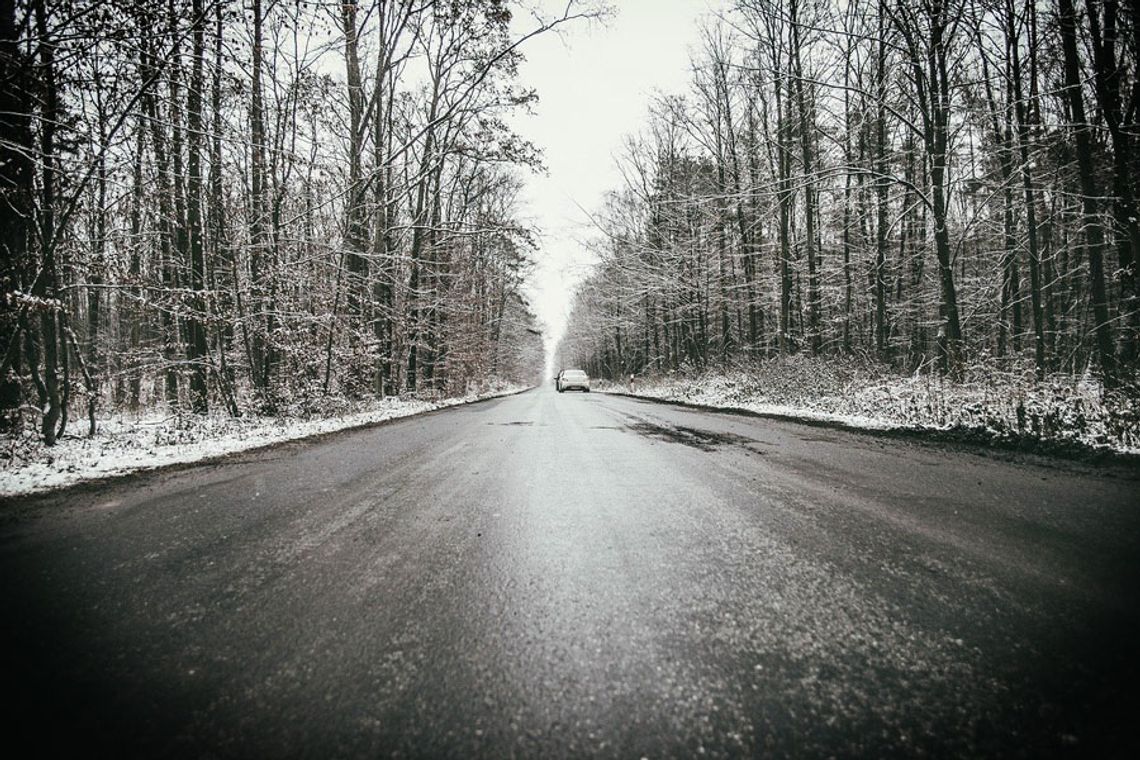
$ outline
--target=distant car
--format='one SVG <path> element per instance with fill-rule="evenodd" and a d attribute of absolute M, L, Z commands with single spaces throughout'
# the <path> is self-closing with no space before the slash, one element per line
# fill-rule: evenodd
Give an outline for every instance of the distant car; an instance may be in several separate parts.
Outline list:
<path fill-rule="evenodd" d="M 556 387 L 559 392 L 574 389 L 590 392 L 590 379 L 584 371 L 577 369 L 571 369 L 560 372 L 556 379 Z"/>

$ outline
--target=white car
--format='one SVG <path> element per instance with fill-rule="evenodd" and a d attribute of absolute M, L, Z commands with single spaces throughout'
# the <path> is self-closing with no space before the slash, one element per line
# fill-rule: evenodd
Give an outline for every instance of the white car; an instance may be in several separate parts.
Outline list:
<path fill-rule="evenodd" d="M 571 389 L 578 389 L 586 392 L 590 392 L 590 380 L 587 374 L 583 371 L 579 369 L 571 369 L 561 371 L 556 378 L 556 388 L 560 393 Z"/>

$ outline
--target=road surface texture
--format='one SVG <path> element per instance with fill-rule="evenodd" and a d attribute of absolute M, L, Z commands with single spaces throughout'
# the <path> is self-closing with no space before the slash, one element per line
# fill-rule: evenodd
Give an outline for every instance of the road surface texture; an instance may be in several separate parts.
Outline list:
<path fill-rule="evenodd" d="M 90 756 L 201 757 L 885 757 L 1136 757 L 1140 485 L 1134 472 L 977 452 L 593 393 L 569 395 L 545 389 L 187 468 L 13 502 L 0 510 L 4 677 L 7 737 L 33 738 L 44 753 L 66 747 Z"/>

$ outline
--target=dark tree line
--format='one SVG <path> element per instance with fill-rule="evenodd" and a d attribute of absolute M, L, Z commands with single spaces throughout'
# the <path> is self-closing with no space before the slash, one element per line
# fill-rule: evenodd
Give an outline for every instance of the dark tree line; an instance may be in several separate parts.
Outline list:
<path fill-rule="evenodd" d="M 536 98 L 517 80 L 523 42 L 583 14 L 572 2 L 558 18 L 527 18 L 520 33 L 504 0 L 351 0 L 333 5 L 293 0 L 0 0 L 0 348 L 0 408 L 7 433 L 34 422 L 49 445 L 64 431 L 70 411 L 84 409 L 93 431 L 97 409 L 161 406 L 204 413 L 212 407 L 273 413 L 309 406 L 325 396 L 456 393 L 493 378 L 527 381 L 541 364 L 541 337 L 520 289 L 536 244 L 518 218 L 519 170 L 540 166 L 539 152 L 508 129 L 505 116 Z"/>
<path fill-rule="evenodd" d="M 820 0 L 739 0 L 723 16 L 706 22 L 701 50 L 693 55 L 690 92 L 658 99 L 641 134 L 631 139 L 624 160 L 628 186 L 614 193 L 601 216 L 600 264 L 579 292 L 561 355 L 607 377 L 800 352 L 816 356 L 863 355 L 911 371 L 924 366 L 957 376 L 971 361 L 1032 370 L 1040 378 L 1049 373 L 1096 371 L 1108 386 L 1135 386 L 1140 318 L 1134 260 L 1140 248 L 1136 195 L 1140 169 L 1135 150 L 1140 99 L 1140 3 L 1109 0 L 879 0 L 873 3 L 837 3 Z"/>

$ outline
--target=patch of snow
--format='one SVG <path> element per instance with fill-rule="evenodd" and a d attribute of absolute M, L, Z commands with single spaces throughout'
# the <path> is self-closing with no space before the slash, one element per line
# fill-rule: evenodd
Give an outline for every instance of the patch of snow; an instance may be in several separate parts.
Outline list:
<path fill-rule="evenodd" d="M 989 367 L 976 367 L 960 382 L 929 375 L 901 376 L 881 367 L 799 358 L 762 361 L 745 369 L 671 373 L 638 377 L 631 391 L 633 395 L 797 419 L 828 422 L 854 428 L 884 430 L 892 429 L 965 430 L 983 431 L 996 438 L 1027 438 L 1043 441 L 1071 443 L 1128 454 L 1140 454 L 1140 401 L 1131 396 L 1108 394 L 1092 376 L 1058 376 L 1039 381 L 1030 374 L 997 371 Z M 631 393 L 628 383 L 612 384 L 601 381 L 594 386 L 604 392 Z"/>
<path fill-rule="evenodd" d="M 71 433 L 51 447 L 45 447 L 31 434 L 3 442 L 8 448 L 0 475 L 0 498 L 53 490 L 75 484 L 175 464 L 190 463 L 269 445 L 381 422 L 484 399 L 507 395 L 524 390 L 524 386 L 508 386 L 491 392 L 429 401 L 391 397 L 362 404 L 344 414 L 312 419 L 292 417 L 244 417 L 147 414 L 143 416 L 119 415 L 99 420 L 95 437 Z M 73 421 L 70 430 L 86 429 L 86 419 Z"/>

